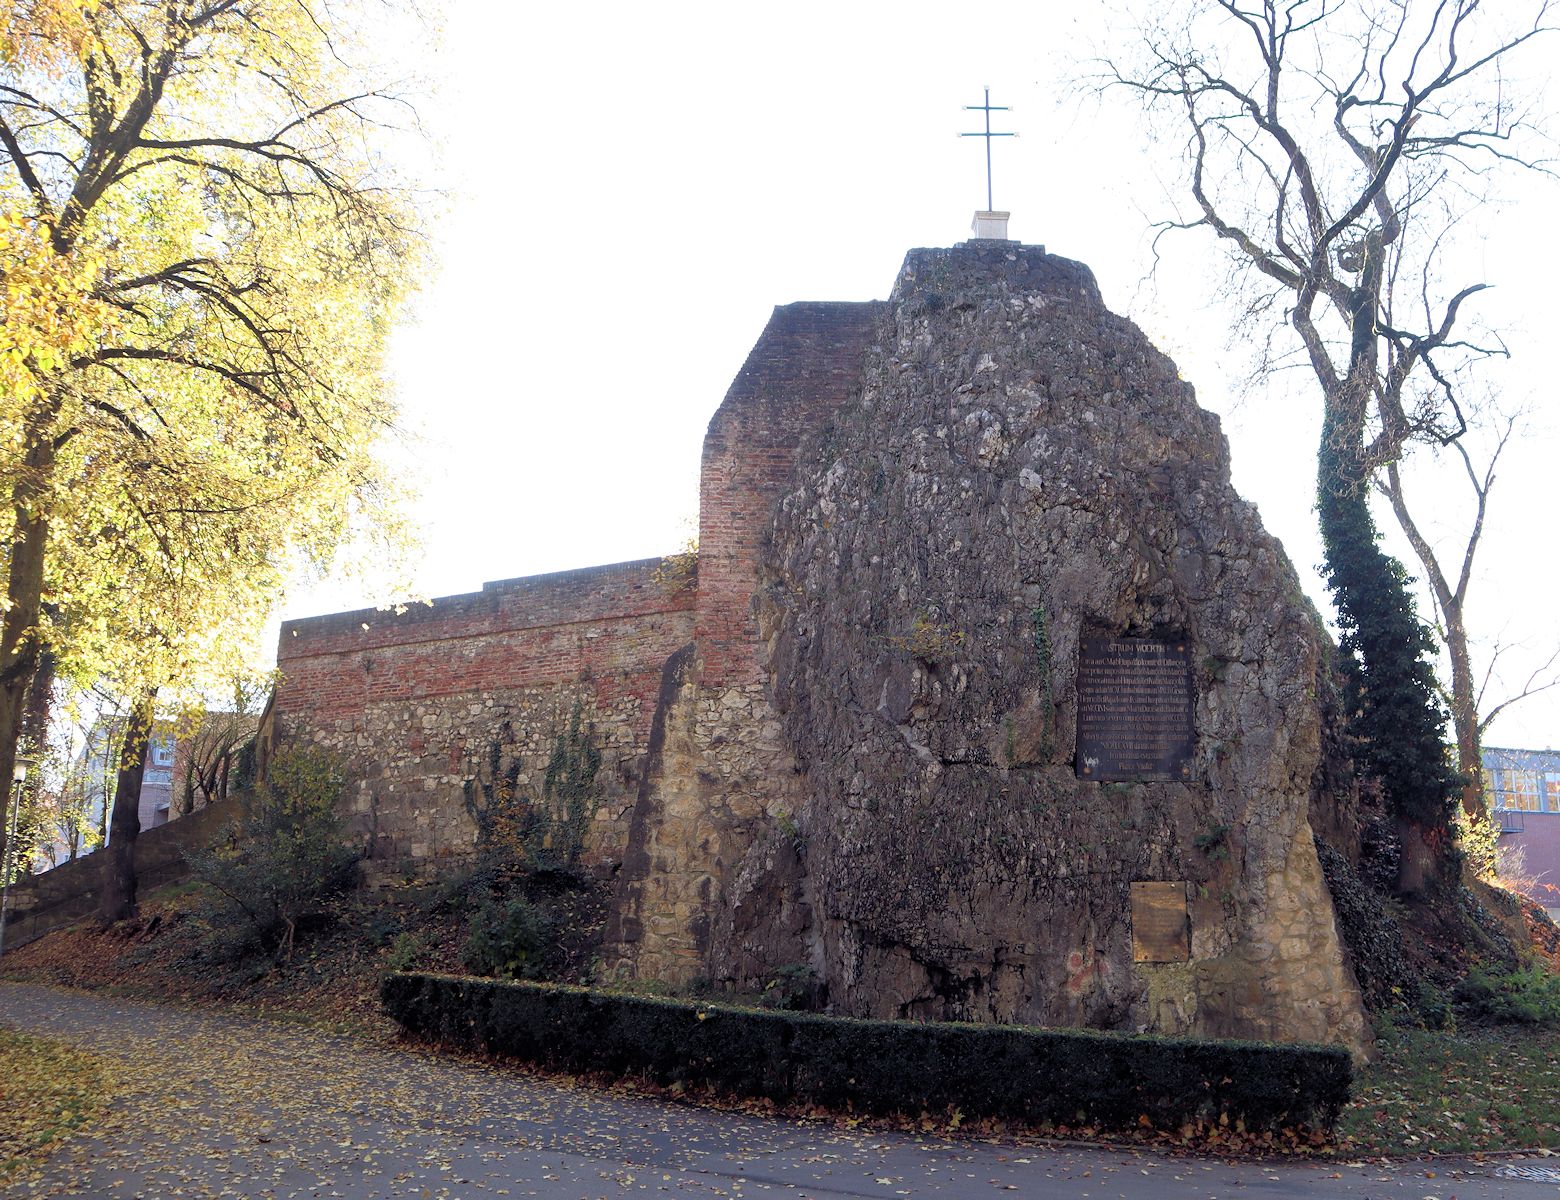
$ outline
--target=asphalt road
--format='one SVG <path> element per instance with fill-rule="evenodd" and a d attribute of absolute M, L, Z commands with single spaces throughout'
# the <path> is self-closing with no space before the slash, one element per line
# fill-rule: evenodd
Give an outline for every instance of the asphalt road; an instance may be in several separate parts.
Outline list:
<path fill-rule="evenodd" d="M 625 1197 L 857 1198 L 1014 1196 L 1149 1200 L 1316 1197 L 1431 1200 L 1560 1197 L 1560 1184 L 1513 1177 L 1560 1166 L 1560 1158 L 1475 1163 L 1443 1161 L 1392 1164 L 1235 1163 L 1134 1152 L 912 1137 L 739 1115 L 616 1095 L 491 1065 L 446 1059 L 421 1048 L 372 1046 L 283 1021 L 190 1010 L 0 982 L 0 1024 L 73 1042 L 114 1062 L 126 1086 L 103 1132 L 67 1143 L 37 1176 L 6 1189 L 7 1197 L 208 1198 L 478 1200 L 503 1196 L 574 1200 Z"/>

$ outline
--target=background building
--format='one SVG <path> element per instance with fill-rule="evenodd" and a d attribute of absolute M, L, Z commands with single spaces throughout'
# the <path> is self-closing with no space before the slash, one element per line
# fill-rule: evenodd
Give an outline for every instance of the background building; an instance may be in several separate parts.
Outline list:
<path fill-rule="evenodd" d="M 1547 909 L 1552 917 L 1560 919 L 1560 752 L 1486 747 L 1483 752 L 1484 782 L 1492 817 L 1502 830 L 1501 850 L 1513 884 Z"/>

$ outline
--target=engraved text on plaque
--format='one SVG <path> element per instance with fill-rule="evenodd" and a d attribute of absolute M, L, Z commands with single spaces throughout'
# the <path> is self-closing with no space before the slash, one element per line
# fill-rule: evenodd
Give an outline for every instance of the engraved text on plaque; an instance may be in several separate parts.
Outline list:
<path fill-rule="evenodd" d="M 1190 652 L 1187 642 L 1145 639 L 1085 637 L 1080 642 L 1078 678 L 1077 773 L 1080 778 L 1099 781 L 1189 780 L 1194 746 Z"/>

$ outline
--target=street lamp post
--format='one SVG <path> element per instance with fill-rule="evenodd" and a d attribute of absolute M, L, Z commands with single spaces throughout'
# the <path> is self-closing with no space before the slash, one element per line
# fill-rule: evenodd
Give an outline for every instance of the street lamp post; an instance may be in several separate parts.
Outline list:
<path fill-rule="evenodd" d="M 4 954 L 4 937 L 9 908 L 9 889 L 13 866 L 22 787 L 26 777 L 26 762 L 20 756 L 14 762 L 13 777 L 8 794 L 9 803 L 7 807 L 7 839 L 3 867 L 3 881 L 0 885 L 0 955 Z"/>

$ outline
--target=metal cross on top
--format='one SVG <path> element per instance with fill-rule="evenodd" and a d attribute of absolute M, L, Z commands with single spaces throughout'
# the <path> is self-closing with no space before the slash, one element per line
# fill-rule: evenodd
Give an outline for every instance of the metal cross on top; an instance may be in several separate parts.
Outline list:
<path fill-rule="evenodd" d="M 989 87 L 983 89 L 984 93 L 984 103 L 979 106 L 964 106 L 964 111 L 982 111 L 985 115 L 985 128 L 983 132 L 959 133 L 959 137 L 981 137 L 985 139 L 988 192 L 988 201 L 987 212 L 994 208 L 992 197 L 991 147 L 991 139 L 995 137 L 1017 137 L 1015 132 L 992 132 L 990 112 L 997 111 L 1011 111 L 1009 106 L 990 106 Z"/>

